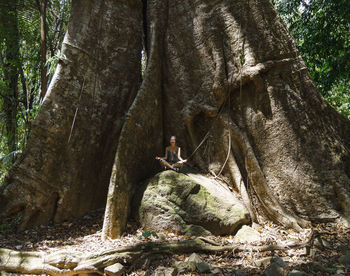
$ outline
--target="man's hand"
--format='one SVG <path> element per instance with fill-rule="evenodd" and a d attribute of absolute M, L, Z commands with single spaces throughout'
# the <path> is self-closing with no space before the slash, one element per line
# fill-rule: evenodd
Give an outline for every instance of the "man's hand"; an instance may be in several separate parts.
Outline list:
<path fill-rule="evenodd" d="M 161 158 L 157 156 L 155 158 L 156 160 L 160 160 Z"/>

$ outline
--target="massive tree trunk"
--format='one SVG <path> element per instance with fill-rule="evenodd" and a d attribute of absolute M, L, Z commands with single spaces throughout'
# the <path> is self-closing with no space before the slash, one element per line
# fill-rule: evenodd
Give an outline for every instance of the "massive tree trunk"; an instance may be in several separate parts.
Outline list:
<path fill-rule="evenodd" d="M 147 173 L 142 170 L 134 171 L 133 166 L 140 164 L 144 169 L 156 153 L 150 145 L 156 142 L 149 134 L 162 129 L 164 146 L 170 136 L 176 134 L 181 145 L 187 154 L 191 153 L 209 130 L 209 137 L 191 161 L 205 171 L 212 170 L 217 175 L 225 165 L 223 172 L 241 192 L 253 219 L 257 221 L 263 216 L 287 227 L 299 228 L 316 221 L 333 220 L 340 217 L 349 222 L 350 168 L 349 143 L 350 123 L 327 104 L 316 89 L 291 37 L 269 0 L 241 1 L 163 1 L 147 0 L 147 40 L 150 57 L 143 85 L 130 112 L 130 121 L 124 126 L 115 161 L 115 169 L 111 180 L 103 232 L 105 236 L 115 237 L 124 231 L 132 190 Z M 153 102 L 162 102 L 162 108 L 146 111 Z M 142 132 L 133 135 L 135 126 L 142 126 Z M 150 122 L 151 118 L 162 123 Z M 153 87 L 147 86 L 153 80 Z M 144 94 L 153 96 L 148 99 Z"/>
<path fill-rule="evenodd" d="M 208 137 L 190 162 L 204 171 L 222 172 L 242 194 L 253 220 L 259 221 L 262 216 L 287 227 L 300 228 L 311 222 L 340 219 L 346 222 L 350 221 L 350 141 L 350 122 L 335 111 L 325 102 L 315 87 L 290 35 L 269 0 L 164 1 L 148 0 L 143 2 L 143 25 L 141 2 L 129 1 L 110 1 L 73 1 L 72 17 L 64 48 L 64 56 L 36 122 L 26 151 L 22 159 L 11 172 L 1 192 L 0 212 L 3 218 L 25 208 L 22 227 L 52 219 L 59 220 L 66 219 L 102 204 L 111 171 L 103 233 L 105 237 L 116 237 L 124 231 L 133 194 L 139 182 L 153 173 L 156 168 L 154 156 L 161 153 L 170 135 L 177 135 L 179 144 L 188 156 L 209 130 Z M 148 60 L 146 75 L 138 92 L 142 26 L 147 26 L 144 30 Z M 15 200 L 18 186 L 22 185 L 19 201 Z"/>
<path fill-rule="evenodd" d="M 72 12 L 69 26 L 64 40 L 61 59 L 39 113 L 33 125 L 29 141 L 21 159 L 14 165 L 0 189 L 0 215 L 2 219 L 20 214 L 22 218 L 21 228 L 47 223 L 52 220 L 59 221 L 82 215 L 92 209 L 104 207 L 110 174 L 121 128 L 125 119 L 125 114 L 132 102 L 140 84 L 140 68 L 142 37 L 142 19 L 141 4 L 138 0 L 112 1 L 83 1 L 75 0 L 72 4 Z"/>

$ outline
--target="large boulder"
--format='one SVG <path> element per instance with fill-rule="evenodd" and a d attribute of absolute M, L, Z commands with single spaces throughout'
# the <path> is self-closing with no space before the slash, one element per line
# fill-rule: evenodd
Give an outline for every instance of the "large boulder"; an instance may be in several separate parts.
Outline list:
<path fill-rule="evenodd" d="M 137 216 L 140 223 L 145 229 L 155 231 L 169 231 L 182 234 L 193 235 L 206 235 L 210 234 L 218 235 L 231 234 L 235 232 L 240 225 L 249 223 L 250 219 L 248 211 L 246 209 L 229 189 L 217 181 L 198 175 L 187 175 L 168 170 L 160 173 L 149 179 L 143 184 L 144 192 L 139 194 L 139 198 L 134 199 L 139 202 L 138 212 Z"/>

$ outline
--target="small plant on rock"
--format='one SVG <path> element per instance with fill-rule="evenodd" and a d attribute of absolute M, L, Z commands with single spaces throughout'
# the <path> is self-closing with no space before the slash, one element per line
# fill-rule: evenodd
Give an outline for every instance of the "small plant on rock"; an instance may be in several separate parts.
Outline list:
<path fill-rule="evenodd" d="M 150 240 L 152 236 L 157 239 L 159 238 L 159 237 L 156 232 L 152 231 L 153 232 L 149 231 L 146 231 L 142 233 L 138 238 L 138 239 L 143 240 L 141 239 L 146 239 L 148 241 Z"/>

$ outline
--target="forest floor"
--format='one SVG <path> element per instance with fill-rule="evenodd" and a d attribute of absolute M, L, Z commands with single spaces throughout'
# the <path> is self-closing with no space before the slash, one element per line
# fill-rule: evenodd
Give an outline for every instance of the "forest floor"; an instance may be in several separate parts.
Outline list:
<path fill-rule="evenodd" d="M 263 225 L 255 225 L 254 227 L 260 234 L 260 239 L 252 243 L 239 244 L 247 247 L 247 251 L 241 252 L 222 252 L 214 254 L 198 254 L 202 261 L 208 264 L 211 268 L 211 275 L 262 275 L 271 261 L 272 257 L 284 261 L 284 273 L 300 271 L 310 275 L 350 275 L 350 267 L 346 256 L 350 256 L 350 228 L 334 224 L 324 224 L 315 226 L 314 229 L 307 229 L 301 232 L 296 232 L 292 230 L 285 230 L 278 226 L 267 223 Z M 133 223 L 128 224 L 128 232 L 121 239 L 102 241 L 101 233 L 104 211 L 100 210 L 88 214 L 77 220 L 54 225 L 36 227 L 17 234 L 3 228 L 0 232 L 0 248 L 6 248 L 21 251 L 38 251 L 50 253 L 64 250 L 73 253 L 97 253 L 123 246 L 133 245 L 153 241 L 180 241 L 189 239 L 193 237 L 175 235 L 171 233 L 157 233 L 157 237 L 150 237 L 146 239 L 141 235 L 145 232 Z M 159 266 L 170 267 L 185 261 L 191 254 L 167 255 L 151 255 L 134 268 L 128 275 L 151 275 Z M 290 244 L 298 242 L 302 243 L 307 241 L 313 231 L 321 233 L 315 241 L 309 252 L 305 248 L 258 252 L 254 252 L 248 248 L 253 245 L 279 244 L 287 247 Z M 233 236 L 212 236 L 207 238 L 220 245 L 239 245 Z M 196 271 L 190 272 L 186 271 L 180 275 L 201 275 Z M 304 275 L 291 273 L 290 275 Z"/>

